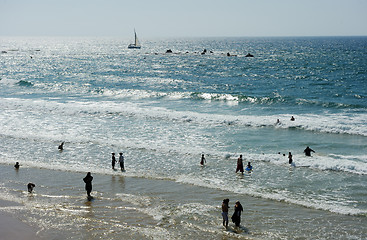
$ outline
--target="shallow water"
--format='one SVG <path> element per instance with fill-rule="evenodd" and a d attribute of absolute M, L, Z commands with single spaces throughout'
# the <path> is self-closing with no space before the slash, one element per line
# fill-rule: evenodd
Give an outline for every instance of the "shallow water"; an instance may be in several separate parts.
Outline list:
<path fill-rule="evenodd" d="M 116 171 L 111 174 L 94 174 L 92 200 L 88 202 L 82 180 L 86 173 L 82 173 L 32 168 L 20 168 L 17 172 L 12 166 L 0 165 L 2 198 L 21 203 L 25 207 L 14 207 L 1 209 L 13 214 L 21 219 L 41 228 L 39 236 L 54 236 L 54 239 L 97 239 L 101 238 L 108 239 L 126 238 L 133 239 L 181 239 L 185 238 L 206 239 L 216 239 L 220 237 L 224 239 L 286 239 L 295 238 L 318 239 L 322 238 L 333 239 L 362 239 L 366 237 L 367 233 L 364 227 L 367 220 L 363 217 L 335 214 L 330 212 L 301 207 L 281 201 L 273 201 L 216 189 L 147 178 L 125 177 L 122 172 Z M 234 231 L 232 222 L 228 231 L 221 227 L 221 200 L 226 197 L 230 198 L 230 216 L 233 211 L 234 202 L 239 199 L 245 208 L 242 216 L 242 226 L 239 232 Z M 37 184 L 31 195 L 26 190 L 26 183 L 31 180 Z M 239 176 L 238 182 L 249 182 L 250 176 Z"/>
<path fill-rule="evenodd" d="M 125 177 L 169 181 L 164 183 L 203 189 L 219 194 L 223 191 L 240 199 L 255 197 L 260 204 L 271 203 L 307 210 L 306 214 L 320 214 L 319 229 L 313 234 L 325 234 L 323 228 L 329 228 L 328 220 L 323 223 L 322 218 L 336 214 L 356 222 L 356 232 L 363 236 L 363 230 L 358 230 L 358 220 L 364 222 L 367 214 L 367 190 L 365 186 L 367 169 L 366 75 L 367 63 L 365 58 L 367 38 L 363 37 L 345 38 L 252 38 L 145 41 L 143 50 L 126 50 L 127 40 L 108 38 L 1 38 L 0 64 L 0 163 L 6 166 L 19 161 L 25 169 L 36 171 L 40 168 L 58 171 L 59 175 L 91 172 L 111 177 L 118 173 L 110 172 L 111 152 L 124 152 L 126 163 Z M 273 209 L 274 220 L 259 230 L 260 236 L 271 237 L 267 231 L 284 232 L 284 225 L 276 225 L 284 220 L 282 214 Z M 239 176 L 234 173 L 237 158 L 240 154 L 255 167 L 250 175 Z M 304 157 L 303 150 L 308 145 L 317 152 L 311 157 Z M 200 156 L 204 153 L 208 162 L 204 168 L 199 165 Z M 287 155 L 292 151 L 295 168 L 289 166 Z M 223 196 L 212 201 L 211 206 L 219 206 Z M 59 153 L 57 146 L 65 140 L 65 150 Z M 206 221 L 218 222 L 201 218 L 194 223 L 201 226 Z M 295 232 L 303 232 L 302 227 L 295 224 Z M 204 47 L 213 53 L 201 54 Z M 244 57 L 249 52 L 255 54 L 254 58 Z M 102 188 L 110 188 L 108 178 Z M 173 50 L 173 54 L 164 53 L 169 48 Z M 227 52 L 238 56 L 227 57 Z M 178 196 L 169 196 L 177 202 Z M 289 121 L 292 115 L 297 121 Z M 217 208 L 210 217 L 216 216 Z M 281 124 L 274 124 L 278 118 Z M 252 219 L 258 224 L 260 219 Z"/>

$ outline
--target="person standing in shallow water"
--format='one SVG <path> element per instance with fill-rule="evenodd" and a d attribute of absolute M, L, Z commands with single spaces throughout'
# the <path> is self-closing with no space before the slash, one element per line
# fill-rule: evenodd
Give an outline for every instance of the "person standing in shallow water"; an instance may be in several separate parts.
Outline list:
<path fill-rule="evenodd" d="M 119 162 L 121 170 L 122 171 L 126 170 L 124 168 L 124 156 L 122 154 L 124 153 L 119 153 L 120 157 L 119 155 Z"/>
<path fill-rule="evenodd" d="M 201 159 L 200 165 L 201 164 L 203 167 L 205 162 L 206 164 L 206 158 L 205 160 L 204 154 L 202 154 Z"/>
<path fill-rule="evenodd" d="M 87 196 L 90 197 L 92 196 L 90 194 L 92 190 L 92 183 L 93 177 L 92 177 L 90 172 L 89 171 L 84 179 L 83 177 L 83 181 L 85 182 L 85 189 L 87 192 Z"/>
<path fill-rule="evenodd" d="M 239 170 L 242 174 L 244 172 L 243 163 L 242 156 L 241 154 L 237 161 L 237 163 L 236 174 Z"/>
<path fill-rule="evenodd" d="M 223 222 L 223 226 L 227 228 L 228 226 L 228 217 L 229 203 L 229 199 L 224 199 L 222 205 L 222 212 Z"/>
<path fill-rule="evenodd" d="M 289 160 L 289 164 L 292 164 L 293 161 L 291 152 L 290 151 L 288 156 Z"/>
<path fill-rule="evenodd" d="M 310 148 L 309 147 L 308 145 L 304 151 L 305 155 L 307 156 L 311 156 L 311 152 L 315 152 L 314 153 L 316 152 Z"/>
<path fill-rule="evenodd" d="M 112 153 L 112 169 L 115 169 L 116 160 L 115 155 L 115 153 Z"/>
<path fill-rule="evenodd" d="M 20 166 L 18 161 L 17 163 L 16 161 L 16 165 L 15 163 L 14 167 L 17 171 L 18 170 Z"/>
<path fill-rule="evenodd" d="M 235 204 L 234 213 L 232 216 L 232 220 L 236 227 L 239 227 L 240 226 L 241 218 L 241 213 L 243 210 L 243 208 L 240 202 L 238 200 Z"/>

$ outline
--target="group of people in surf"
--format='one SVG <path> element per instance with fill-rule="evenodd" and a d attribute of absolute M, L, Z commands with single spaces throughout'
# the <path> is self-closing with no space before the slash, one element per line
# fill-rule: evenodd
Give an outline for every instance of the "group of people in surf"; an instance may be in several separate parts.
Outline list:
<path fill-rule="evenodd" d="M 243 164 L 242 153 L 237 160 L 237 164 L 236 173 L 239 172 L 243 173 L 244 171 L 244 166 Z M 307 146 L 304 152 L 306 156 L 311 156 L 311 152 L 315 152 L 314 153 L 316 152 L 308 146 Z M 253 168 L 250 161 L 248 163 L 245 169 L 246 171 L 251 172 Z M 290 151 L 288 155 L 289 163 L 289 164 L 293 165 L 293 157 Z M 200 165 L 205 166 L 203 165 L 207 162 L 206 161 L 204 154 L 202 154 L 201 158 Z M 285 154 L 282 155 L 285 156 Z M 280 152 L 279 153 L 280 155 Z"/>
<path fill-rule="evenodd" d="M 92 177 L 90 172 L 88 172 L 85 178 L 83 178 L 84 183 L 85 181 L 85 189 L 87 192 L 88 199 L 91 199 L 92 197 L 90 193 L 91 193 L 92 189 L 92 183 L 93 177 Z M 120 152 L 119 155 L 119 162 L 121 170 L 121 171 L 125 171 L 124 161 L 124 157 L 122 152 Z M 115 153 L 112 153 L 112 169 L 115 169 L 115 165 L 117 161 L 115 155 Z"/>
<path fill-rule="evenodd" d="M 85 183 L 85 189 L 87 193 L 88 199 L 90 199 L 92 198 L 91 194 L 92 188 L 92 183 L 93 177 L 91 176 L 91 172 L 88 172 L 86 176 L 87 177 L 82 178 Z M 125 171 L 124 161 L 124 157 L 122 152 L 120 152 L 119 155 L 119 162 L 121 170 L 121 171 Z M 33 189 L 35 186 L 35 184 L 33 183 L 28 183 L 27 186 L 28 192 L 31 193 L 32 193 Z M 116 160 L 115 153 L 112 153 L 112 169 L 115 169 Z M 58 147 L 58 149 L 61 153 L 64 149 L 64 146 L 65 142 L 62 142 Z M 14 167 L 17 170 L 19 170 L 20 166 L 22 166 L 17 161 Z"/>
<path fill-rule="evenodd" d="M 243 207 L 239 201 L 236 201 L 234 208 L 234 212 L 231 218 L 232 222 L 235 223 L 236 228 L 240 227 L 241 217 L 241 212 L 243 211 Z M 229 221 L 228 219 L 229 205 L 229 199 L 224 199 L 222 203 L 222 210 L 223 226 L 228 229 L 228 225 Z M 85 183 L 85 189 L 87 193 L 88 199 L 89 201 L 93 198 L 91 195 L 92 189 L 92 185 L 93 177 L 89 171 L 86 176 L 82 179 Z M 242 174 L 244 171 L 242 155 L 241 154 L 237 160 L 236 174 L 239 170 Z M 119 154 L 119 162 L 121 171 L 125 171 L 124 162 L 124 157 L 122 151 Z M 311 156 L 311 152 L 316 152 L 307 146 L 304 152 L 306 156 Z M 29 193 L 32 193 L 33 189 L 36 185 L 33 183 L 28 183 L 27 187 Z M 112 153 L 112 169 L 115 169 L 116 160 L 115 153 Z M 204 154 L 202 154 L 200 163 L 203 167 L 206 162 Z M 252 165 L 249 161 L 246 167 L 246 171 L 252 171 Z M 290 151 L 288 156 L 290 165 L 293 161 L 291 152 Z M 14 166 L 17 171 L 20 165 L 18 161 Z M 63 149 L 64 141 L 58 148 L 61 152 Z"/>

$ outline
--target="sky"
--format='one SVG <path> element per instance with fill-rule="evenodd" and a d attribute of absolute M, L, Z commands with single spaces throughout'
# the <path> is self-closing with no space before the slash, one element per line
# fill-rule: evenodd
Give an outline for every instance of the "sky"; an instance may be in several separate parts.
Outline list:
<path fill-rule="evenodd" d="M 96 36 L 131 37 L 135 27 L 140 39 L 148 38 L 191 37 L 240 37 L 275 36 L 367 36 L 367 0 L 0 0 L 0 36 Z"/>

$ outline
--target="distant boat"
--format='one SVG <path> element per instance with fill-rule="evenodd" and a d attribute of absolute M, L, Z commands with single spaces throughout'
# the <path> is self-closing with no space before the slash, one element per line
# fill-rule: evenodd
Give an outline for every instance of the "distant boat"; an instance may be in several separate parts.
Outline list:
<path fill-rule="evenodd" d="M 131 44 L 128 45 L 128 48 L 131 49 L 140 49 L 141 47 L 141 46 L 137 37 L 137 35 L 135 31 L 135 28 L 134 30 L 135 38 L 135 42 Z"/>

